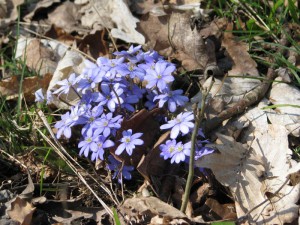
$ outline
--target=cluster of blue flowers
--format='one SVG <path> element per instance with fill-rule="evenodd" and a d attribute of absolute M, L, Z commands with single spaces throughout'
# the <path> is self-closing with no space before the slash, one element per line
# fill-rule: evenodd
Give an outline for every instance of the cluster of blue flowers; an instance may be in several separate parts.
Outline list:
<path fill-rule="evenodd" d="M 103 57 L 98 58 L 96 63 L 86 60 L 85 64 L 85 68 L 80 75 L 71 74 L 67 79 L 57 82 L 58 88 L 52 94 L 58 95 L 65 94 L 67 95 L 72 88 L 80 97 L 80 101 L 75 105 L 70 107 L 70 111 L 61 116 L 61 120 L 54 125 L 57 130 L 57 138 L 65 137 L 70 138 L 72 134 L 72 126 L 81 125 L 81 130 L 82 138 L 78 145 L 79 150 L 79 155 L 90 157 L 93 161 L 97 159 L 104 160 L 108 154 L 105 154 L 107 149 L 118 145 L 114 154 L 119 155 L 126 151 L 128 155 L 132 155 L 136 146 L 144 144 L 142 133 L 135 133 L 130 129 L 122 131 L 123 136 L 120 140 L 116 140 L 116 136 L 117 130 L 121 128 L 121 123 L 125 115 L 127 115 L 143 108 L 150 110 L 157 106 L 161 108 L 166 107 L 171 114 L 176 112 L 177 108 L 185 105 L 189 100 L 187 96 L 183 95 L 183 90 L 172 90 L 171 86 L 174 79 L 173 73 L 176 69 L 175 65 L 166 61 L 155 51 L 142 52 L 141 46 L 134 47 L 132 45 L 128 51 L 115 52 L 115 59 L 110 59 Z M 171 159 L 171 163 L 175 162 L 178 163 L 186 160 L 190 153 L 191 143 L 176 142 L 176 138 L 187 134 L 194 128 L 193 113 L 189 112 L 182 112 L 159 128 L 163 129 L 171 129 L 170 139 L 160 146 L 161 150 L 161 156 L 165 159 Z M 116 171 L 120 169 L 120 162 L 114 159 L 112 155 L 108 155 L 109 162 L 108 169 Z M 124 165 L 122 173 L 125 179 L 131 179 L 130 172 L 133 168 Z M 45 101 L 42 90 L 36 91 L 36 101 L 40 102 Z M 47 103 L 51 103 L 51 93 L 47 93 Z"/>

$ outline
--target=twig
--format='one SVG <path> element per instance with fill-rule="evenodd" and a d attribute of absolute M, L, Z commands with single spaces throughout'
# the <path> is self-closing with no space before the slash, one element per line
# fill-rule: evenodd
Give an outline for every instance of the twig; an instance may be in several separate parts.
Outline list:
<path fill-rule="evenodd" d="M 271 68 L 269 68 L 267 75 L 267 79 L 265 80 L 257 87 L 252 91 L 245 96 L 244 98 L 237 102 L 234 106 L 227 109 L 223 111 L 215 117 L 205 123 L 205 129 L 203 129 L 207 132 L 211 131 L 217 127 L 225 120 L 230 118 L 243 112 L 250 106 L 255 103 L 259 101 L 264 97 L 270 86 L 272 82 L 275 77 L 275 71 Z"/>
<path fill-rule="evenodd" d="M 268 198 L 266 199 L 262 202 L 254 207 L 250 210 L 243 216 L 237 219 L 237 224 L 239 224 L 246 221 L 251 212 L 252 212 L 261 206 L 271 200 Z M 275 191 L 272 196 L 276 196 L 285 185 L 289 182 L 290 178 L 288 177 L 285 181 L 278 189 L 278 190 Z"/>
<path fill-rule="evenodd" d="M 105 26 L 104 25 L 103 21 L 102 23 L 104 27 L 108 33 L 110 37 L 114 47 L 117 52 L 118 50 L 118 49 L 114 39 L 109 29 Z M 94 8 L 98 15 L 100 21 L 101 19 L 102 21 L 102 19 L 101 15 L 99 11 L 95 5 L 95 1 L 93 0 L 92 1 L 92 7 Z"/>
<path fill-rule="evenodd" d="M 5 155 L 7 156 L 13 161 L 17 163 L 23 168 L 26 170 L 28 170 L 27 166 L 25 165 L 17 159 L 8 153 L 1 149 L 0 148 L 0 152 Z"/>
<path fill-rule="evenodd" d="M 201 108 L 198 109 L 196 114 L 195 115 L 195 123 L 194 128 L 191 139 L 191 148 L 190 152 L 189 169 L 185 190 L 181 207 L 181 212 L 185 213 L 187 206 L 189 198 L 191 188 L 194 175 L 194 171 L 195 151 L 195 147 L 197 139 L 198 130 L 201 123 L 204 117 L 204 114 L 206 106 L 206 99 L 213 85 L 214 81 L 213 79 L 210 84 L 209 88 L 203 91 L 202 94 Z"/>
<path fill-rule="evenodd" d="M 23 29 L 28 32 L 37 36 L 44 39 L 52 41 L 57 42 L 62 45 L 66 47 L 71 50 L 75 51 L 91 60 L 91 61 L 96 62 L 96 60 L 94 58 L 83 52 L 78 49 L 77 49 L 62 42 L 60 42 L 56 40 L 43 35 L 29 29 L 24 27 Z"/>

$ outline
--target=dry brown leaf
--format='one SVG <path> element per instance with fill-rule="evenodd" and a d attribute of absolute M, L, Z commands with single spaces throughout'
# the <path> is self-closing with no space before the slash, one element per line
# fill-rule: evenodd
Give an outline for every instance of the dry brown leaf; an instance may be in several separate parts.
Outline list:
<path fill-rule="evenodd" d="M 67 1 L 65 2 L 64 2 L 55 9 L 55 10 L 48 14 L 48 18 L 51 24 L 53 24 L 58 27 L 63 28 L 66 32 L 70 33 L 73 31 L 78 29 L 79 27 L 78 21 L 80 20 L 79 7 L 75 4 L 73 2 Z"/>
<path fill-rule="evenodd" d="M 184 213 L 155 197 L 132 197 L 134 198 L 126 199 L 125 202 L 119 207 L 119 211 L 120 215 L 119 218 L 125 218 L 124 224 L 130 221 L 134 221 L 138 224 L 140 224 L 144 221 L 149 221 L 153 218 L 157 216 L 161 218 L 169 224 L 175 224 L 171 221 L 177 221 L 180 219 L 184 221 L 184 223 L 178 223 L 181 224 L 190 224 L 190 221 Z"/>
<path fill-rule="evenodd" d="M 64 44 L 68 46 L 72 46 L 76 38 L 70 34 L 69 34 L 64 30 L 61 28 L 54 26 L 56 25 L 51 25 L 51 27 L 45 34 L 45 36 L 50 38 L 50 39 L 59 41 L 59 42 Z"/>
<path fill-rule="evenodd" d="M 169 132 L 164 133 L 155 144 L 152 150 L 144 157 L 142 159 L 139 163 L 137 167 L 137 169 L 146 180 L 151 181 L 150 176 L 160 176 L 165 169 L 165 168 L 169 163 L 161 157 L 160 156 L 161 150 L 160 152 L 159 145 L 162 143 L 166 141 L 170 134 L 170 130 Z"/>
<path fill-rule="evenodd" d="M 0 1 L 0 29 L 3 29 L 12 22 L 18 18 L 18 12 L 17 7 L 24 3 L 24 0 L 8 0 L 4 1 Z"/>
<path fill-rule="evenodd" d="M 191 12 L 187 12 L 185 13 L 172 13 L 169 21 L 168 28 L 168 36 L 172 46 L 179 54 L 177 55 L 182 62 L 185 69 L 190 70 L 194 70 L 199 69 L 204 71 L 208 66 L 216 66 L 215 49 L 214 43 L 209 40 L 204 40 L 203 38 L 196 29 L 191 30 L 190 24 Z"/>
<path fill-rule="evenodd" d="M 26 15 L 23 19 L 27 22 L 30 22 L 36 13 L 41 10 L 47 8 L 51 6 L 55 3 L 58 3 L 62 1 L 59 0 L 40 0 L 42 1 L 37 1 L 34 7 L 34 9 L 32 9 L 30 13 Z"/>
<path fill-rule="evenodd" d="M 145 36 L 147 44 L 147 47 L 154 49 L 163 55 L 164 51 L 169 51 L 171 52 L 170 46 L 168 38 L 168 23 L 169 17 L 168 15 L 162 16 L 155 16 L 148 13 L 144 15 L 141 19 L 141 20 L 137 25 L 137 30 Z"/>
<path fill-rule="evenodd" d="M 255 133 L 255 138 L 250 149 L 230 137 L 218 134 L 221 143 L 213 146 L 222 153 L 208 155 L 201 158 L 196 162 L 197 166 L 211 168 L 219 181 L 224 185 L 229 187 L 234 196 L 236 207 L 238 217 L 242 217 L 250 210 L 254 209 L 249 216 L 250 221 L 260 224 L 282 224 L 286 222 L 290 222 L 297 218 L 299 207 L 295 204 L 298 200 L 300 195 L 299 190 L 299 184 L 295 186 L 284 185 L 278 193 L 279 188 L 285 183 L 287 171 L 290 167 L 289 161 L 290 161 L 287 137 L 287 131 L 281 126 L 269 125 L 267 131 L 262 133 L 258 129 Z M 265 201 L 259 208 L 257 206 Z"/>
<path fill-rule="evenodd" d="M 53 77 L 49 85 L 48 90 L 49 91 L 57 90 L 56 89 L 56 85 L 58 81 L 68 78 L 72 73 L 79 74 L 80 74 L 84 66 L 84 60 L 85 60 L 83 56 L 77 52 L 72 50 L 67 50 L 64 55 L 58 63 L 57 67 L 53 75 Z M 75 91 L 71 89 L 69 93 L 67 95 L 63 94 L 60 95 L 60 97 L 71 104 L 73 104 L 80 100 L 79 99 L 79 98 Z M 54 99 L 53 104 L 55 104 L 58 108 L 62 108 L 67 109 L 70 107 L 63 102 L 55 98 Z"/>
<path fill-rule="evenodd" d="M 205 203 L 205 204 L 202 208 L 202 214 L 203 214 L 205 218 L 212 220 L 235 220 L 236 218 L 236 214 L 234 208 L 234 204 L 221 204 L 216 200 L 212 198 L 208 198 Z"/>
<path fill-rule="evenodd" d="M 216 108 L 219 110 L 224 110 L 223 106 L 227 105 L 225 109 L 233 106 L 236 103 L 244 98 L 246 94 L 252 91 L 262 83 L 257 79 L 234 77 L 227 77 L 223 80 L 216 78 L 209 95 L 214 96 L 214 101 L 218 103 L 222 108 Z M 242 42 L 237 40 L 230 32 L 225 32 L 222 44 L 225 48 L 233 62 L 233 67 L 228 73 L 228 75 L 246 75 L 255 77 L 259 75 L 258 70 L 256 68 L 256 63 L 250 56 L 248 52 L 248 48 L 246 44 Z M 199 93 L 193 98 L 193 102 L 201 102 L 202 95 L 203 94 Z M 212 112 L 212 114 L 208 115 L 208 118 L 214 117 L 214 106 L 209 106 L 207 110 Z M 209 87 L 211 83 L 212 78 L 208 78 L 203 85 L 205 87 Z M 227 29 L 231 29 L 233 24 L 228 24 Z M 199 32 L 209 33 L 210 32 L 204 32 L 205 28 Z M 219 22 L 225 26 L 226 22 Z M 215 27 L 214 29 L 212 25 L 212 32 L 215 32 Z"/>
<path fill-rule="evenodd" d="M 127 4 L 125 0 L 112 0 L 108 1 L 104 0 L 99 0 L 97 1 L 91 1 L 81 9 L 81 12 L 85 14 L 82 16 L 81 21 L 82 25 L 93 29 L 92 33 L 98 30 L 101 30 L 106 27 L 111 29 L 111 33 L 113 37 L 118 38 L 127 42 L 132 43 L 145 44 L 145 39 L 142 34 L 141 34 L 135 30 L 136 24 L 139 20 L 132 15 Z"/>
<path fill-rule="evenodd" d="M 100 209 L 93 210 L 88 210 L 88 208 L 87 207 L 85 211 L 85 209 L 77 210 L 70 210 L 66 209 L 64 210 L 65 214 L 71 215 L 67 217 L 63 216 L 60 216 L 56 215 L 52 217 L 56 222 L 59 222 L 63 224 L 73 224 L 71 223 L 75 221 L 74 220 L 81 218 L 92 218 L 95 213 Z M 92 211 L 90 212 L 84 212 L 86 211 Z"/>
<path fill-rule="evenodd" d="M 52 74 L 54 72 L 57 65 L 57 61 L 56 63 L 55 58 L 54 52 L 51 49 L 47 48 L 41 43 L 39 39 L 32 39 L 27 45 L 23 52 L 21 59 L 23 60 L 30 69 L 36 71 L 41 75 L 43 76 L 43 75 L 48 73 Z"/>
<path fill-rule="evenodd" d="M 35 209 L 31 204 L 24 200 L 19 197 L 17 197 L 11 204 L 11 210 L 8 210 L 7 212 L 9 216 L 12 220 L 18 221 L 21 225 L 27 225 L 31 224 L 32 216 Z"/>
<path fill-rule="evenodd" d="M 109 52 L 108 46 L 108 42 L 105 41 L 104 38 L 106 32 L 104 30 L 100 31 L 97 31 L 93 34 L 86 35 L 80 42 L 80 43 L 78 46 L 79 50 L 80 50 L 90 55 L 95 59 L 96 59 L 101 56 L 107 56 Z"/>
<path fill-rule="evenodd" d="M 209 25 L 208 25 L 204 27 L 204 28 L 199 31 L 199 34 L 204 38 L 212 37 L 212 36 L 219 40 L 222 36 L 227 27 L 228 21 L 226 18 L 221 18 L 213 20 Z"/>
<path fill-rule="evenodd" d="M 50 74 L 46 74 L 43 78 L 36 76 L 32 77 L 28 77 L 23 80 L 22 92 L 27 102 L 33 102 L 35 97 L 34 96 L 35 91 L 36 91 L 41 88 L 46 89 L 47 89 L 48 86 L 51 79 L 52 79 L 52 75 Z M 19 76 L 13 76 L 11 77 L 0 81 L 0 92 L 2 96 L 6 96 L 6 99 L 10 100 L 13 99 L 17 99 L 19 95 L 18 90 L 19 92 L 19 86 L 20 82 L 19 80 Z"/>
<path fill-rule="evenodd" d="M 233 36 L 232 32 L 229 32 L 233 30 L 233 25 L 234 24 L 230 23 L 227 26 L 227 32 L 224 33 L 224 37 L 222 41 L 222 45 L 226 48 L 227 53 L 234 63 L 233 68 L 227 73 L 230 75 L 240 75 L 259 76 L 259 75 L 256 62 L 251 58 L 249 53 L 248 52 L 249 48 L 247 44 L 241 41 L 237 40 L 237 38 Z"/>
<path fill-rule="evenodd" d="M 296 105 L 300 106 L 300 90 L 296 87 L 292 85 L 281 83 L 274 82 L 271 90 L 269 99 L 273 105 L 282 104 L 286 105 L 286 106 L 278 107 L 274 109 L 267 110 L 267 115 L 272 124 L 277 124 L 285 126 L 288 131 L 294 136 L 299 137 L 300 135 L 300 108 L 295 107 L 291 106 L 287 106 L 289 104 Z"/>
<path fill-rule="evenodd" d="M 121 124 L 121 128 L 117 131 L 116 140 L 120 140 L 122 136 L 122 132 L 125 130 L 132 129 L 133 133 L 140 132 L 144 134 L 140 137 L 145 143 L 141 146 L 136 146 L 133 156 L 129 156 L 125 150 L 121 155 L 115 155 L 115 151 L 118 146 L 114 146 L 110 151 L 118 161 L 124 161 L 125 165 L 130 165 L 137 166 L 141 160 L 142 156 L 146 154 L 154 144 L 155 139 L 159 132 L 159 124 L 157 120 L 155 120 L 155 116 L 163 113 L 163 110 L 157 108 L 150 111 L 143 109 L 138 112 L 134 115 L 128 120 L 124 119 Z"/>

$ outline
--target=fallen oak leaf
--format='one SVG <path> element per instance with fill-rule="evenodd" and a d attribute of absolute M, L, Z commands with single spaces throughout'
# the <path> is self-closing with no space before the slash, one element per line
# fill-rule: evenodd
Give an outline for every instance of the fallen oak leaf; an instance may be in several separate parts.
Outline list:
<path fill-rule="evenodd" d="M 209 132 L 213 130 L 220 125 L 223 121 L 241 113 L 244 112 L 247 108 L 255 103 L 260 101 L 265 95 L 269 88 L 271 84 L 271 83 L 275 77 L 275 71 L 271 68 L 269 68 L 267 74 L 266 79 L 263 80 L 259 86 L 258 86 L 253 90 L 246 94 L 244 98 L 240 100 L 235 104 L 231 107 L 228 108 L 224 110 L 216 116 L 207 121 L 206 120 L 204 131 Z"/>
<path fill-rule="evenodd" d="M 93 28 L 92 34 L 97 30 L 101 30 L 104 28 L 110 28 L 113 37 L 118 38 L 127 42 L 132 43 L 145 44 L 145 37 L 136 30 L 136 23 L 140 21 L 133 16 L 128 6 L 126 1 L 120 0 L 113 0 L 109 1 L 103 0 L 99 0 L 97 1 L 91 1 L 83 7 L 81 9 L 81 13 L 85 14 L 81 18 L 82 25 L 88 27 Z"/>
<path fill-rule="evenodd" d="M 32 216 L 36 208 L 32 206 L 32 204 L 26 201 L 19 197 L 17 197 L 11 204 L 11 209 L 7 211 L 8 214 L 11 219 L 17 221 L 22 225 L 27 225 L 31 224 Z"/>
<path fill-rule="evenodd" d="M 299 189 L 299 184 L 295 186 L 286 185 L 286 172 L 289 168 L 288 155 L 288 147 L 287 138 L 284 142 L 281 137 L 287 135 L 285 128 L 278 126 L 270 125 L 268 131 L 261 134 L 257 134 L 251 149 L 246 146 L 233 140 L 233 138 L 219 134 L 217 135 L 221 143 L 213 146 L 221 152 L 220 154 L 213 154 L 204 156 L 196 161 L 196 165 L 200 167 L 204 167 L 212 169 L 217 179 L 224 185 L 229 187 L 233 195 L 235 202 L 238 217 L 248 216 L 248 220 L 257 224 L 281 224 L 293 221 L 298 215 L 299 208 L 296 204 L 300 196 Z"/>
<path fill-rule="evenodd" d="M 215 47 L 213 43 L 207 40 L 204 40 L 197 29 L 191 29 L 190 24 L 191 12 L 187 12 L 185 13 L 172 13 L 168 25 L 168 36 L 171 46 L 180 54 L 177 56 L 182 56 L 178 59 L 182 61 L 183 67 L 189 71 L 198 69 L 204 71 L 209 66 L 216 66 Z"/>
<path fill-rule="evenodd" d="M 38 72 L 41 76 L 42 76 L 47 73 L 51 73 L 52 74 L 57 66 L 57 62 L 55 60 L 55 56 L 53 50 L 43 45 L 40 40 L 36 39 L 29 39 L 27 44 L 27 40 L 20 39 L 19 41 L 26 41 L 25 48 L 23 49 L 23 53 L 21 57 L 22 60 L 26 63 L 27 67 L 34 71 Z"/>
<path fill-rule="evenodd" d="M 52 74 L 45 74 L 44 77 L 35 76 L 33 77 L 28 77 L 24 78 L 22 88 L 22 93 L 24 96 L 27 102 L 33 102 L 35 97 L 33 93 L 42 87 L 45 91 L 48 87 L 49 83 L 52 78 Z M 19 95 L 19 84 L 20 86 L 19 76 L 13 76 L 11 77 L 0 81 L 0 93 L 2 96 L 6 96 L 6 99 L 9 100 L 17 99 Z"/>
<path fill-rule="evenodd" d="M 48 13 L 48 17 L 50 24 L 52 24 L 58 27 L 63 28 L 66 32 L 70 33 L 74 31 L 77 31 L 80 27 L 78 23 L 80 19 L 81 14 L 79 12 L 79 8 L 75 3 L 68 1 L 61 3 L 53 12 Z"/>
<path fill-rule="evenodd" d="M 237 75 L 241 76 L 242 75 L 259 76 L 259 73 L 257 69 L 257 65 L 255 61 L 253 60 L 248 52 L 249 48 L 247 44 L 241 41 L 238 41 L 233 35 L 231 31 L 233 30 L 233 24 L 228 22 L 226 30 L 228 32 L 224 32 L 222 43 L 222 46 L 224 46 L 229 56 L 232 60 L 234 65 L 232 69 L 228 72 L 228 75 Z"/>
<path fill-rule="evenodd" d="M 32 19 L 35 15 L 36 14 L 40 11 L 45 8 L 47 8 L 51 6 L 56 3 L 60 3 L 62 1 L 58 0 L 43 0 L 41 1 L 37 1 L 34 7 L 34 9 L 32 9 L 30 13 L 26 15 L 23 19 L 27 22 L 31 22 Z"/>

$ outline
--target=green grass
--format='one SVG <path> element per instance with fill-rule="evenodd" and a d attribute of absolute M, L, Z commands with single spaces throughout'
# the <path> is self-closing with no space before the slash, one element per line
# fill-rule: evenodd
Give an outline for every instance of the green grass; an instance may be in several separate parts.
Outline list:
<path fill-rule="evenodd" d="M 296 53 L 296 54 L 300 54 L 300 46 L 290 34 L 286 33 L 284 28 L 288 23 L 292 24 L 293 23 L 299 24 L 300 11 L 295 4 L 296 0 L 288 0 L 286 6 L 284 0 L 263 1 L 235 0 L 228 1 L 222 0 L 217 0 L 218 5 L 213 7 L 215 7 L 215 11 L 219 17 L 225 17 L 234 23 L 234 29 L 233 33 L 241 39 L 247 42 L 250 47 L 250 52 L 257 61 L 265 66 L 273 66 L 274 68 L 283 67 L 288 68 L 289 72 L 293 75 L 293 81 L 298 87 L 300 84 L 300 80 L 299 76 L 300 70 L 296 66 L 289 62 L 282 52 L 285 50 L 291 50 L 291 45 Z M 288 40 L 292 44 L 289 46 L 284 46 L 278 43 L 282 35 L 286 35 Z M 274 50 L 270 49 L 267 50 L 263 47 L 267 45 L 272 46 Z M 213 6 L 212 1 L 208 1 L 207 6 Z M 268 58 L 274 59 L 273 62 L 268 62 Z M 258 36 L 262 40 L 256 41 Z"/>

